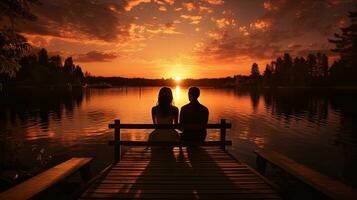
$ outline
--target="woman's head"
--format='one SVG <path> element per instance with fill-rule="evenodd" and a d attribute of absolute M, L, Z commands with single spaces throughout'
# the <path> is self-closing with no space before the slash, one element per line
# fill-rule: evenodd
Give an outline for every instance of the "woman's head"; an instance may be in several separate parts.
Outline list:
<path fill-rule="evenodd" d="M 167 106 L 172 105 L 173 99 L 173 95 L 171 89 L 167 87 L 162 87 L 159 92 L 158 101 L 158 105 L 161 106 Z"/>

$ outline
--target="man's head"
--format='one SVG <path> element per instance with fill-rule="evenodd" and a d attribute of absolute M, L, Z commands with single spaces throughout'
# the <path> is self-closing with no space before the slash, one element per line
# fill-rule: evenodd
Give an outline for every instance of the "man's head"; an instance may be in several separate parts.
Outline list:
<path fill-rule="evenodd" d="M 188 94 L 190 102 L 191 101 L 196 101 L 200 95 L 200 91 L 198 87 L 190 87 L 189 90 Z"/>

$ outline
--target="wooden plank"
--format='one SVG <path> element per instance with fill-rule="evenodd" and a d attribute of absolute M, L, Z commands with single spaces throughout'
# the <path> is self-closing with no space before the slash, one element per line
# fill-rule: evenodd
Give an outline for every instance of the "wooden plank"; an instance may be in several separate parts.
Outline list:
<path fill-rule="evenodd" d="M 93 193 L 120 193 L 133 194 L 138 193 L 139 190 L 141 193 L 152 194 L 192 194 L 194 190 L 190 189 L 180 189 L 182 188 L 174 189 L 164 189 L 166 190 L 155 188 L 157 189 L 144 189 L 136 188 L 138 189 L 129 188 L 125 189 L 107 188 L 96 188 L 95 190 L 88 192 L 88 194 Z M 266 189 L 242 190 L 232 189 L 231 189 L 197 189 L 200 193 L 209 194 L 220 194 L 224 193 L 235 194 L 275 194 L 274 190 Z"/>
<path fill-rule="evenodd" d="M 106 179 L 102 180 L 102 183 L 124 183 L 131 184 L 135 183 L 146 184 L 188 184 L 188 182 L 183 180 L 182 181 L 168 180 L 132 180 L 114 179 Z M 259 179 L 255 180 L 228 180 L 213 182 L 209 182 L 206 180 L 190 180 L 191 183 L 204 185 L 208 185 L 227 184 L 250 184 L 261 183 L 265 183 L 263 180 Z"/>
<path fill-rule="evenodd" d="M 264 150 L 254 151 L 258 156 L 289 173 L 301 181 L 307 184 L 331 198 L 341 200 L 357 200 L 357 190 L 341 182 L 332 179 L 326 176 L 292 160 L 283 155 L 273 151 Z"/>
<path fill-rule="evenodd" d="M 224 190 L 228 189 L 226 185 L 204 185 L 188 184 L 177 186 L 179 185 L 155 184 L 136 184 L 138 183 L 133 184 L 113 183 L 97 183 L 93 188 L 105 188 L 126 189 L 155 189 L 159 188 L 164 190 L 167 189 L 198 189 L 202 190 L 206 189 L 210 190 L 215 189 Z M 272 190 L 270 186 L 264 183 L 258 183 L 256 184 L 249 184 L 233 185 L 232 189 L 233 188 L 234 188 L 238 190 L 247 190 L 264 189 L 268 189 Z"/>
<path fill-rule="evenodd" d="M 61 181 L 67 177 L 73 174 L 83 167 L 89 164 L 93 159 L 89 157 L 87 158 L 74 157 L 46 171 L 35 176 L 24 182 L 19 184 L 12 188 L 0 194 L 0 200 L 19 200 L 28 199 L 33 197 L 37 194 L 54 185 Z"/>
<path fill-rule="evenodd" d="M 181 129 L 183 128 L 181 124 L 109 124 L 108 127 L 111 128 L 130 129 Z M 185 128 L 196 129 L 200 129 L 204 128 L 209 129 L 217 129 L 226 128 L 228 129 L 232 127 L 233 126 L 229 123 L 227 123 L 223 125 L 221 124 L 217 124 L 197 125 L 189 125 L 191 126 L 186 125 Z"/>
<path fill-rule="evenodd" d="M 184 159 L 176 159 L 181 152 L 177 149 L 173 151 L 174 159 L 166 156 L 169 151 L 163 150 L 160 154 L 160 149 L 151 150 L 143 148 L 132 148 L 127 151 L 120 162 L 115 164 L 108 174 L 89 188 L 81 198 L 84 199 L 157 199 L 280 199 L 279 194 L 259 176 L 251 171 L 246 165 L 240 163 L 223 151 L 218 149 L 213 151 L 208 148 L 203 148 L 193 151 L 188 154 L 187 148 L 183 148 L 183 154 Z"/>
<path fill-rule="evenodd" d="M 196 192 L 192 191 L 192 193 L 188 194 L 179 194 L 181 193 L 173 194 L 161 194 L 139 193 L 141 192 L 131 194 L 123 193 L 91 193 L 90 196 L 92 198 L 112 198 L 123 199 L 130 198 L 130 199 L 134 198 L 147 199 L 147 198 L 154 199 L 152 198 L 159 199 L 193 199 L 191 198 L 198 199 L 251 199 L 255 199 L 259 198 L 263 199 L 274 199 L 279 198 L 279 196 L 275 194 L 243 194 L 245 193 L 236 194 L 224 193 L 224 192 L 217 194 L 202 194 L 197 191 Z"/>
<path fill-rule="evenodd" d="M 202 143 L 194 142 L 169 142 L 149 141 L 118 141 L 112 140 L 107 143 L 110 145 L 116 145 L 114 144 L 125 146 L 148 146 L 167 147 L 185 147 L 197 145 L 202 146 L 218 146 L 222 144 L 223 143 L 220 141 L 207 141 Z M 226 145 L 232 145 L 232 141 L 227 141 L 223 142 Z"/>

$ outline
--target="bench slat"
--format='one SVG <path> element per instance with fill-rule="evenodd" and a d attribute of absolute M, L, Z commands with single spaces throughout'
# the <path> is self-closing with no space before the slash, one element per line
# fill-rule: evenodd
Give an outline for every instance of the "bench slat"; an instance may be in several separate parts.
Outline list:
<path fill-rule="evenodd" d="M 88 157 L 74 157 L 54 167 L 49 169 L 44 172 L 37 175 L 24 182 L 19 184 L 0 194 L 0 200 L 19 200 L 28 199 L 45 190 L 59 182 L 63 180 L 67 177 L 73 174 L 83 167 L 89 164 L 94 158 Z"/>
<path fill-rule="evenodd" d="M 111 128 L 130 129 L 178 129 L 182 128 L 182 125 L 180 124 L 109 124 L 108 127 Z M 211 129 L 230 128 L 231 128 L 231 124 L 229 123 L 225 123 L 227 124 L 208 124 L 203 128 Z M 200 126 L 190 125 L 191 128 L 202 128 L 202 126 Z"/>
<path fill-rule="evenodd" d="M 150 141 L 116 141 L 118 142 L 111 140 L 113 141 L 109 141 L 109 145 L 113 145 L 118 144 L 125 146 L 163 146 L 168 147 L 172 146 L 177 147 L 183 147 L 195 145 L 199 144 L 201 146 L 219 146 L 223 143 L 220 141 L 207 141 L 203 143 L 182 142 L 162 142 L 156 141 L 158 142 Z M 232 141 L 225 141 L 224 144 L 227 145 L 232 145 Z"/>
<path fill-rule="evenodd" d="M 357 200 L 357 190 L 343 183 L 326 176 L 305 166 L 294 161 L 290 159 L 285 156 L 273 151 L 264 150 L 255 151 L 255 153 L 263 159 L 292 175 L 301 181 L 307 184 L 326 195 L 332 199 L 347 200 Z"/>

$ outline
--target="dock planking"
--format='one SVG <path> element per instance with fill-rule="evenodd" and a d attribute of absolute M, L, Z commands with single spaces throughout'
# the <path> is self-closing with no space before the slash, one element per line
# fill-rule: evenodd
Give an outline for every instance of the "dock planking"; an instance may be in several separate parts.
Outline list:
<path fill-rule="evenodd" d="M 281 199 L 279 193 L 275 191 L 268 181 L 262 177 L 254 170 L 245 164 L 238 161 L 225 151 L 214 147 L 189 148 L 183 147 L 181 151 L 178 147 L 173 148 L 151 147 L 153 148 L 137 147 L 132 147 L 124 153 L 120 162 L 113 165 L 106 175 L 99 179 L 86 190 L 79 199 L 83 200 L 88 199 Z"/>

